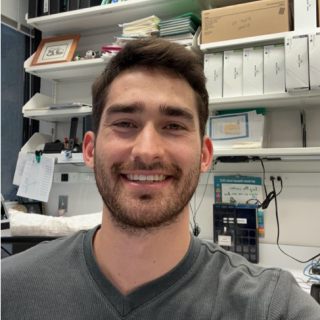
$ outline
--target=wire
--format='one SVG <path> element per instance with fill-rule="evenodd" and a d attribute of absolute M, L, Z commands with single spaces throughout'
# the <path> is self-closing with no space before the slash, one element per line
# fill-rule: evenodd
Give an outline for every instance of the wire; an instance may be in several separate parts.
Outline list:
<path fill-rule="evenodd" d="M 307 269 L 307 268 L 315 265 L 319 265 L 320 267 L 320 264 L 316 263 L 311 263 L 305 267 L 303 271 L 303 274 L 308 277 L 312 279 L 314 279 L 320 281 L 320 278 L 319 278 L 315 276 L 311 276 L 305 273 L 305 272 Z"/>
<path fill-rule="evenodd" d="M 271 191 L 268 195 L 267 189 L 265 183 L 265 168 L 263 162 L 263 160 L 259 157 L 252 157 L 251 159 L 254 161 L 259 160 L 261 163 L 263 170 L 263 184 L 265 192 L 265 196 L 266 196 L 265 200 L 261 203 L 260 202 L 259 208 L 266 209 L 267 209 L 270 204 L 275 197 L 276 196 L 277 196 L 281 193 L 283 188 L 282 179 L 281 180 L 281 189 L 279 193 L 277 194 L 276 195 L 275 191 Z M 248 200 L 249 201 L 252 199 Z"/>
<path fill-rule="evenodd" d="M 307 263 L 314 260 L 318 257 L 320 256 L 320 253 L 317 255 L 308 260 L 304 261 L 299 260 L 293 257 L 282 250 L 279 244 L 280 230 L 278 213 L 277 196 L 275 187 L 274 183 L 274 179 L 271 179 L 272 183 L 275 202 L 275 208 L 277 227 L 277 245 L 281 252 L 285 254 L 287 256 L 300 263 Z M 320 280 L 320 279 L 316 278 L 318 280 Z"/>
<path fill-rule="evenodd" d="M 193 229 L 193 233 L 196 237 L 200 234 L 201 230 L 199 226 L 196 222 L 196 216 L 199 209 L 201 205 L 204 198 L 204 196 L 206 192 L 210 175 L 211 174 L 211 170 L 210 169 L 207 179 L 205 189 L 202 196 L 201 200 L 196 210 L 196 203 L 194 200 L 194 206 L 195 204 L 194 210 L 195 210 L 194 214 L 190 203 L 190 206 L 192 213 L 194 225 Z M 217 161 L 216 160 L 213 164 L 213 171 L 214 169 L 214 168 L 217 163 Z M 195 193 L 194 197 L 196 197 L 196 191 L 195 189 Z"/>
<path fill-rule="evenodd" d="M 268 194 L 267 192 L 267 189 L 265 183 L 265 168 L 263 162 L 264 161 L 260 158 L 257 159 L 261 162 L 261 163 L 263 170 L 263 182 L 266 198 Z"/>

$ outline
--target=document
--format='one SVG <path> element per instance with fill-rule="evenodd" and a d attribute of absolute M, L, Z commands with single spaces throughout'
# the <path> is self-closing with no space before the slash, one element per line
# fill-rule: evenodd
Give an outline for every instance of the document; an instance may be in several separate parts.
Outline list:
<path fill-rule="evenodd" d="M 19 152 L 18 159 L 16 166 L 13 182 L 13 184 L 19 186 L 20 184 L 24 169 L 26 162 L 27 157 L 27 153 L 25 153 Z"/>
<path fill-rule="evenodd" d="M 217 116 L 209 117 L 208 135 L 209 135 L 216 149 L 247 148 L 261 148 L 263 143 L 264 121 L 264 116 L 261 114 L 257 114 L 256 111 L 248 111 L 250 112 L 239 113 Z"/>
<path fill-rule="evenodd" d="M 40 163 L 37 163 L 35 156 L 35 154 L 29 153 L 27 155 L 25 164 L 20 184 L 17 195 L 23 197 L 45 202 L 47 202 L 51 188 L 53 176 L 54 166 L 54 159 L 43 156 L 41 156 Z"/>

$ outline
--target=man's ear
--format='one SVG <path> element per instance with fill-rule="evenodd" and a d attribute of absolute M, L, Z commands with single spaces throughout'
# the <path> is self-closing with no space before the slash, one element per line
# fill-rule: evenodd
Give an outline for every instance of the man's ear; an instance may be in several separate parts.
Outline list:
<path fill-rule="evenodd" d="M 202 153 L 201 162 L 201 173 L 205 173 L 210 167 L 212 162 L 213 154 L 214 152 L 212 144 L 210 137 L 206 136 L 204 136 L 203 139 Z"/>
<path fill-rule="evenodd" d="M 84 138 L 83 141 L 83 157 L 84 161 L 89 168 L 94 169 L 94 142 L 95 136 L 93 132 L 90 131 L 86 133 Z"/>

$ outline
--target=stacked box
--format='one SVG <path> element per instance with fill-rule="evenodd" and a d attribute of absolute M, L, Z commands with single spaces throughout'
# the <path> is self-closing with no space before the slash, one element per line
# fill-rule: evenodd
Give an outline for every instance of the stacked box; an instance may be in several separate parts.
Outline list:
<path fill-rule="evenodd" d="M 264 46 L 264 94 L 269 94 L 284 93 L 286 89 L 285 88 L 285 49 L 284 44 L 278 44 L 276 45 Z"/>
<path fill-rule="evenodd" d="M 260 47 L 247 48 L 243 50 L 243 96 L 258 95 L 263 95 L 263 72 L 264 74 L 263 55 L 264 51 L 262 46 Z"/>
<path fill-rule="evenodd" d="M 242 96 L 243 92 L 243 49 L 239 50 L 225 51 L 224 54 L 224 67 L 223 88 L 223 97 L 231 97 Z"/>
<path fill-rule="evenodd" d="M 308 45 L 308 35 L 300 35 L 302 36 L 286 37 L 285 40 L 285 50 L 286 72 L 286 87 L 288 91 L 305 90 L 309 90 L 309 78 Z"/>
<path fill-rule="evenodd" d="M 223 87 L 223 52 L 218 52 L 220 53 L 215 53 L 205 54 L 204 59 L 204 72 L 207 79 L 206 87 L 210 98 L 222 98 Z"/>
<path fill-rule="evenodd" d="M 316 28 L 317 26 L 317 0 L 295 0 L 294 3 L 294 29 L 295 31 L 299 30 Z"/>
<path fill-rule="evenodd" d="M 320 32 L 318 33 L 309 35 L 309 62 L 310 82 L 310 86 L 312 90 L 316 89 L 320 89 Z"/>

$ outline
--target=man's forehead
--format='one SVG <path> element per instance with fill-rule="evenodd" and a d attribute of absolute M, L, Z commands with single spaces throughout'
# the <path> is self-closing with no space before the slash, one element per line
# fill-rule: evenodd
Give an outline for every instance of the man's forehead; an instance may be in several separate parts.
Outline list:
<path fill-rule="evenodd" d="M 152 72 L 145 68 L 140 68 L 138 69 L 128 70 L 118 76 L 109 87 L 105 110 L 116 104 L 133 105 L 140 107 L 142 112 L 147 110 L 151 107 L 156 108 L 160 112 L 163 107 L 167 105 L 185 109 L 190 109 L 193 114 L 197 112 L 195 92 L 194 91 L 186 80 L 177 77 L 173 77 L 159 71 Z"/>

